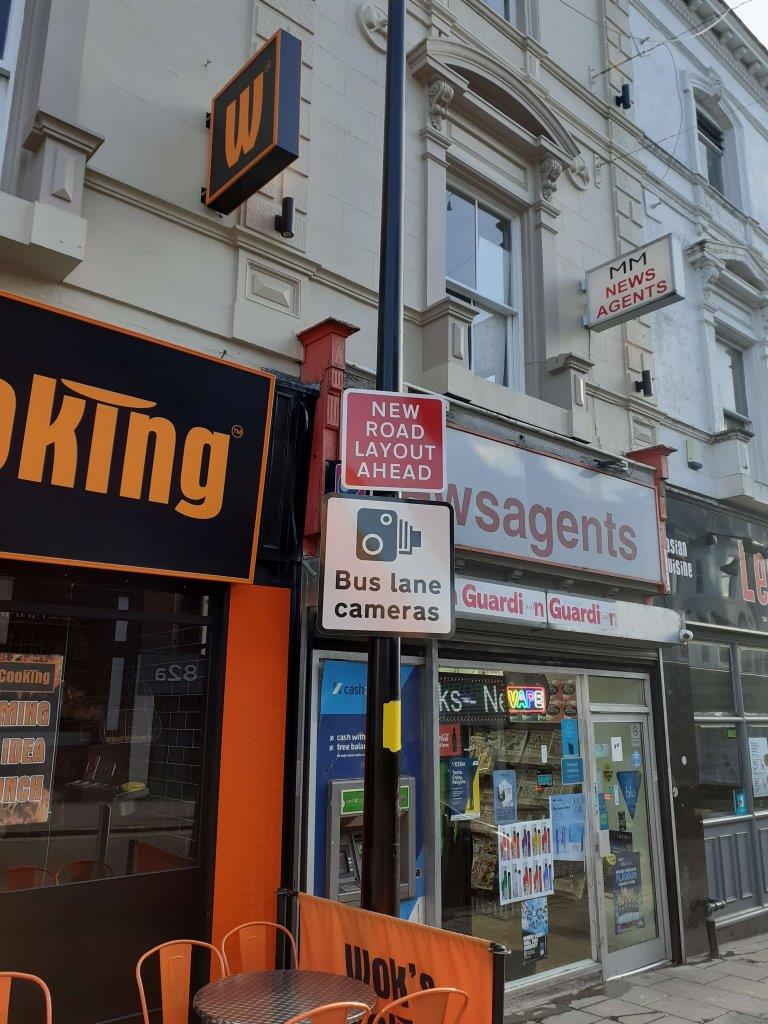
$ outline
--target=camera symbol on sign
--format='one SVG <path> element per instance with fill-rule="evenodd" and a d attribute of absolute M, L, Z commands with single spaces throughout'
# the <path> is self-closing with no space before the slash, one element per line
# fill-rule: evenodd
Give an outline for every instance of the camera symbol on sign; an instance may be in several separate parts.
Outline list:
<path fill-rule="evenodd" d="M 394 561 L 399 555 L 412 554 L 415 548 L 421 547 L 421 531 L 415 529 L 405 520 L 389 509 L 375 508 L 359 509 L 357 516 L 356 552 L 358 559 L 385 562 Z"/>

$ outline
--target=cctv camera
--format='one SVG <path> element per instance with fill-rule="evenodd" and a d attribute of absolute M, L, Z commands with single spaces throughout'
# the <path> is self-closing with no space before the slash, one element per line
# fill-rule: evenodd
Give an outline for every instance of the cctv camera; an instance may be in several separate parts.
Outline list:
<path fill-rule="evenodd" d="M 688 643 L 693 637 L 693 633 L 690 629 L 682 628 L 679 632 L 679 639 L 681 643 Z"/>

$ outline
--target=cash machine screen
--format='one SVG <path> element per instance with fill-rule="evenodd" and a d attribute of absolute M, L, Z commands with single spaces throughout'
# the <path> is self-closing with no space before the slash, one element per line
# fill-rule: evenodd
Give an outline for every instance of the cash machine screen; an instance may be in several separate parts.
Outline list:
<path fill-rule="evenodd" d="M 361 888 L 359 867 L 356 859 L 352 836 L 342 834 L 341 841 L 341 847 L 339 851 L 339 894 L 343 900 L 345 896 L 358 896 Z"/>

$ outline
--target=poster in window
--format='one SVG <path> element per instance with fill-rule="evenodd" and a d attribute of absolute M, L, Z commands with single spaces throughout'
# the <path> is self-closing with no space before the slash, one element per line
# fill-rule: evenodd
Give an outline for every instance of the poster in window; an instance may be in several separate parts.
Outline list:
<path fill-rule="evenodd" d="M 451 820 L 460 820 L 470 818 L 479 817 L 480 811 L 480 798 L 478 760 L 472 757 L 451 757 L 445 759 L 447 767 L 447 802 L 451 816 Z"/>
<path fill-rule="evenodd" d="M 45 823 L 50 815 L 59 718 L 63 658 L 58 655 L 35 655 L 0 653 L 0 829 Z"/>
<path fill-rule="evenodd" d="M 494 823 L 498 825 L 504 825 L 511 824 L 517 821 L 517 773 L 513 770 L 498 770 L 493 772 L 493 789 Z"/>
<path fill-rule="evenodd" d="M 768 797 L 768 737 L 760 737 L 750 736 L 749 741 L 750 761 L 751 765 L 753 793 L 755 797 Z"/>
<path fill-rule="evenodd" d="M 627 850 L 619 850 L 613 854 L 614 860 L 612 876 L 612 889 L 614 908 L 614 930 L 617 935 L 634 928 L 645 928 L 642 899 L 640 853 Z"/>
<path fill-rule="evenodd" d="M 523 955 L 523 962 L 526 963 L 546 959 L 548 955 L 548 906 L 546 897 L 541 897 L 522 902 L 521 919 Z"/>
<path fill-rule="evenodd" d="M 563 794 L 550 796 L 550 812 L 552 823 L 553 845 L 553 855 L 555 860 L 568 861 L 585 861 L 586 809 L 585 796 L 581 794 Z"/>
<path fill-rule="evenodd" d="M 498 828 L 499 900 L 501 905 L 505 905 L 534 897 L 552 895 L 554 891 L 554 870 L 552 852 L 552 819 L 524 821 Z"/>

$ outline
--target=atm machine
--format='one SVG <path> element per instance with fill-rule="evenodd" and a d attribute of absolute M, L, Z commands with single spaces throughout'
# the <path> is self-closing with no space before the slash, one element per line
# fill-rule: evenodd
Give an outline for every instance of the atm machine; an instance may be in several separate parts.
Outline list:
<path fill-rule="evenodd" d="M 326 897 L 356 906 L 360 906 L 361 892 L 363 810 L 363 779 L 335 780 L 328 783 L 327 818 Z M 416 897 L 416 835 L 415 778 L 402 776 L 400 789 L 400 900 Z"/>

